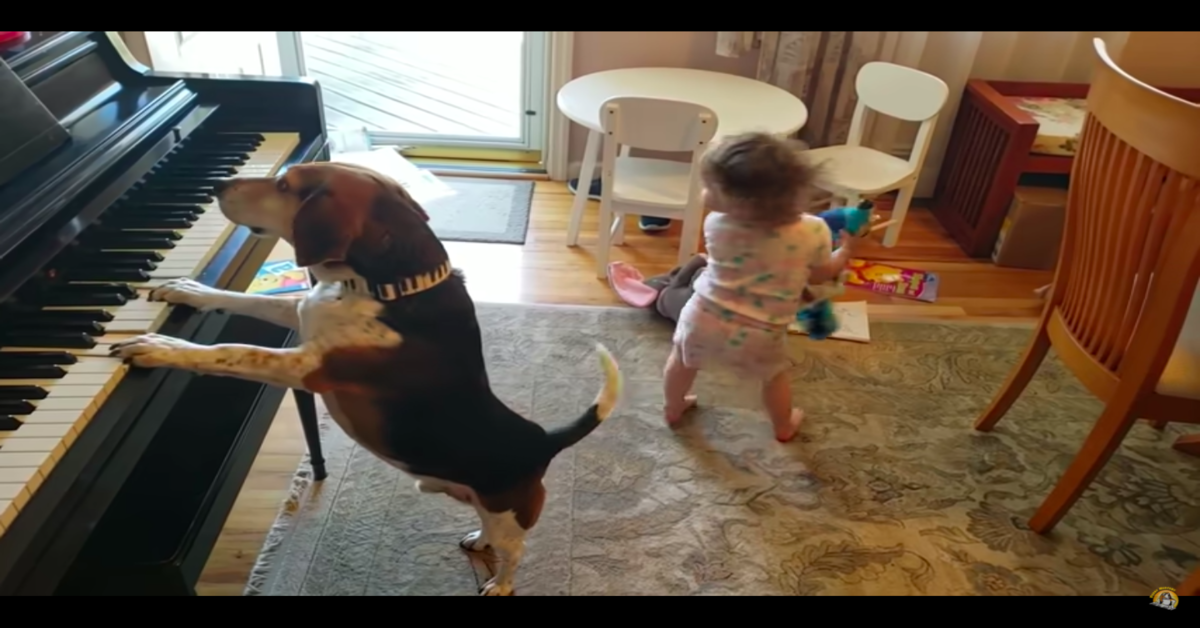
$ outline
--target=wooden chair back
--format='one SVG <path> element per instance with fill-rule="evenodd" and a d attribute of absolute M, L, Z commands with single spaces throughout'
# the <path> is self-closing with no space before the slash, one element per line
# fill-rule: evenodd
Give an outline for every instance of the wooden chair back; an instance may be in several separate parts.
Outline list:
<path fill-rule="evenodd" d="M 1162 92 L 1128 75 L 1111 60 L 1102 41 L 1095 39 L 1097 61 L 1080 149 L 1074 160 L 1059 267 L 1047 304 L 1059 325 L 1050 325 L 1067 331 L 1074 342 L 1054 342 L 1065 362 L 1094 393 L 1108 392 L 1125 371 L 1146 378 L 1146 391 L 1152 390 L 1174 346 L 1200 278 L 1200 106 Z"/>

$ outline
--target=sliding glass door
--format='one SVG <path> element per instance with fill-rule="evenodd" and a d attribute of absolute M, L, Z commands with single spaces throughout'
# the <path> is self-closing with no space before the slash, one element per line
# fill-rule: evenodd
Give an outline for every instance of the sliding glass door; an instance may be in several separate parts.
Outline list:
<path fill-rule="evenodd" d="M 280 64 L 284 75 L 303 75 L 321 82 L 328 126 L 334 131 L 366 130 L 373 143 L 414 146 L 541 150 L 548 55 L 548 32 L 281 32 L 277 34 Z"/>

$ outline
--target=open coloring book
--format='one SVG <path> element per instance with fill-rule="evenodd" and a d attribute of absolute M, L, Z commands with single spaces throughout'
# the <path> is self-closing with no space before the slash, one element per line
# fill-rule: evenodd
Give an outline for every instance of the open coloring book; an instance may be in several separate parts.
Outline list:
<path fill-rule="evenodd" d="M 833 310 L 838 322 L 838 331 L 831 335 L 829 339 L 836 339 L 864 343 L 870 343 L 870 334 L 867 313 L 867 302 L 835 302 L 833 304 Z M 795 334 L 805 334 L 796 322 L 789 325 L 789 332 Z"/>

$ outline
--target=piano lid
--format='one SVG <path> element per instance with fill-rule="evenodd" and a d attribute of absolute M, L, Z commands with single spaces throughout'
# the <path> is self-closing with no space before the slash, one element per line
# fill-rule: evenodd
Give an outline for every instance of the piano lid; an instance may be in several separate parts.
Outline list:
<path fill-rule="evenodd" d="M 179 79 L 148 77 L 130 67 L 105 32 L 40 32 L 15 50 L 5 50 L 1 56 L 18 79 L 3 86 L 6 96 L 13 94 L 28 101 L 30 93 L 71 138 L 0 183 L 0 259 L 4 258 L 17 246 L 101 178 L 119 173 L 121 160 L 169 131 L 172 124 L 196 106 L 196 97 Z M 28 162 L 23 152 L 17 161 Z"/>
<path fill-rule="evenodd" d="M 20 173 L 51 153 L 70 139 L 68 131 L 29 88 L 23 82 L 4 60 L 0 59 L 0 186 L 4 185 Z"/>

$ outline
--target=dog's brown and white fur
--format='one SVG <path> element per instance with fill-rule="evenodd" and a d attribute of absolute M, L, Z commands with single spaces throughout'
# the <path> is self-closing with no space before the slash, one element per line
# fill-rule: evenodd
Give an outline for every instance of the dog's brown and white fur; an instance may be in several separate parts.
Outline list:
<path fill-rule="evenodd" d="M 300 330 L 301 346 L 283 349 L 237 345 L 203 346 L 154 333 L 113 345 L 113 354 L 142 367 L 165 367 L 239 378 L 320 393 L 335 423 L 361 446 L 414 477 L 419 491 L 444 493 L 477 509 L 482 527 L 461 542 L 467 550 L 493 549 L 497 564 L 496 576 L 480 590 L 485 595 L 510 595 L 513 590 L 513 576 L 523 553 L 525 535 L 538 520 L 546 494 L 541 479 L 553 455 L 579 441 L 611 414 L 621 392 L 621 375 L 609 352 L 598 346 L 605 383 L 594 404 L 570 425 L 548 431 L 516 414 L 492 395 L 484 366 L 480 330 L 460 273 L 451 270 L 446 252 L 429 227 L 427 214 L 393 181 L 364 168 L 335 164 L 305 164 L 278 177 L 233 179 L 217 187 L 221 211 L 233 222 L 250 227 L 256 234 L 281 237 L 295 247 L 298 264 L 309 268 L 319 283 L 304 296 L 263 296 L 220 291 L 187 279 L 172 280 L 151 292 L 148 298 L 205 310 L 220 309 Z"/>

